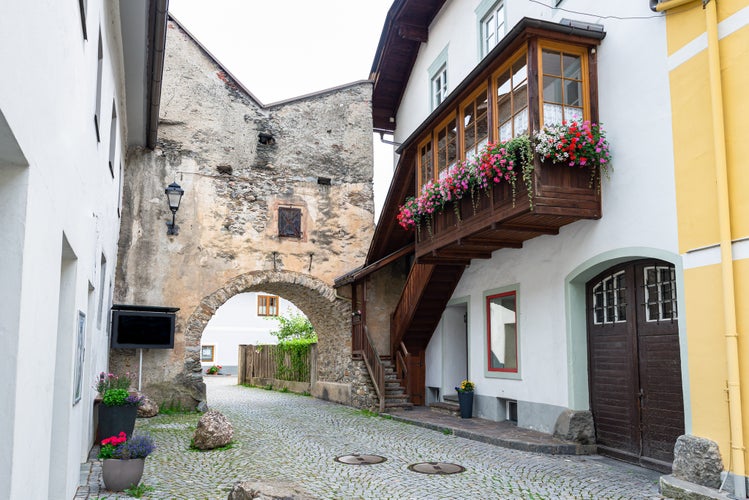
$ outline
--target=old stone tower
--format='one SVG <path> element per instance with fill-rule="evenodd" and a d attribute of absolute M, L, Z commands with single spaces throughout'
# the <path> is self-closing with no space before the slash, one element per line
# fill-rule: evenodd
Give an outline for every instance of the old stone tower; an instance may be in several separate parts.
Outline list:
<path fill-rule="evenodd" d="M 136 150 L 125 174 L 122 219 L 115 296 L 115 303 L 178 307 L 174 350 L 144 350 L 142 371 L 143 390 L 157 400 L 195 406 L 206 399 L 199 358 L 201 332 L 217 308 L 237 293 L 260 290 L 289 299 L 309 317 L 319 336 L 315 396 L 364 407 L 370 404 L 362 366 L 351 361 L 351 303 L 333 292 L 333 280 L 364 260 L 374 226 L 372 181 L 371 82 L 364 81 L 265 106 L 244 88 L 174 21 L 169 21 L 158 140 L 155 150 Z M 178 236 L 168 236 L 165 222 L 172 220 L 164 194 L 165 187 L 175 180 L 186 190 L 177 216 Z M 139 359 L 135 350 L 111 350 L 110 364 L 113 370 L 137 372 Z"/>

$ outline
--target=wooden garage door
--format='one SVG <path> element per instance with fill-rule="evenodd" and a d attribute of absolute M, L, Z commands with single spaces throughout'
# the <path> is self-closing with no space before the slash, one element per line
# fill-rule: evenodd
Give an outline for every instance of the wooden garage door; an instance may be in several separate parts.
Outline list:
<path fill-rule="evenodd" d="M 663 261 L 648 260 L 632 262 L 609 269 L 587 284 L 588 309 L 589 379 L 592 411 L 596 428 L 597 444 L 601 453 L 669 472 L 676 438 L 684 432 L 684 423 L 676 299 L 675 274 L 673 266 Z"/>

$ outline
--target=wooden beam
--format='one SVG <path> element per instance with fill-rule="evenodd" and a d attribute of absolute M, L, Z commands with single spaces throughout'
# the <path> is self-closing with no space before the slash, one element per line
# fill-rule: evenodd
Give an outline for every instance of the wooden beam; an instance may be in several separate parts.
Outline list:
<path fill-rule="evenodd" d="M 398 35 L 405 40 L 414 41 L 424 43 L 428 41 L 428 30 L 427 26 L 411 24 L 400 22 L 398 25 Z"/>
<path fill-rule="evenodd" d="M 545 226 L 520 225 L 508 224 L 503 224 L 493 223 L 490 229 L 497 231 L 520 232 L 529 232 L 550 235 L 558 235 L 559 229 L 555 227 Z"/>
<path fill-rule="evenodd" d="M 522 241 L 507 240 L 488 237 L 473 236 L 458 241 L 458 246 L 465 247 L 471 247 L 488 248 L 495 250 L 502 248 L 522 248 Z"/>

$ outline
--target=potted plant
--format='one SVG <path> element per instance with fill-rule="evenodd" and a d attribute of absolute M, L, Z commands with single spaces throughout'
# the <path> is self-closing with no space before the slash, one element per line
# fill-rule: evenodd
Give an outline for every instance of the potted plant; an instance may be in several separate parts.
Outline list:
<path fill-rule="evenodd" d="M 206 374 L 212 375 L 216 375 L 220 374 L 221 369 L 223 368 L 222 365 L 213 365 L 206 370 Z"/>
<path fill-rule="evenodd" d="M 111 491 L 121 491 L 127 488 L 136 487 L 140 482 L 143 472 L 145 458 L 156 449 L 153 440 L 149 434 L 132 435 L 129 439 L 123 431 L 117 435 L 109 437 L 101 441 L 101 446 L 98 456 L 102 461 L 102 477 L 106 488 Z"/>
<path fill-rule="evenodd" d="M 468 380 L 463 380 L 460 385 L 461 386 L 455 388 L 458 394 L 460 408 L 461 418 L 472 418 L 473 398 L 474 394 L 475 384 Z"/>
<path fill-rule="evenodd" d="M 115 436 L 124 431 L 127 436 L 132 435 L 137 415 L 137 409 L 143 398 L 128 391 L 131 382 L 129 373 L 119 376 L 111 373 L 107 374 L 102 371 L 95 386 L 101 397 L 101 402 L 98 406 L 98 426 L 97 439 L 100 440 L 108 436 Z"/>

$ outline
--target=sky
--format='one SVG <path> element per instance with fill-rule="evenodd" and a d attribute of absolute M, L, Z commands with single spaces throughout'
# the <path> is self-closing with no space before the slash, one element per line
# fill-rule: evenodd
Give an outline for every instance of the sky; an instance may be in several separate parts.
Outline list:
<path fill-rule="evenodd" d="M 252 93 L 264 104 L 268 104 L 368 78 L 385 18 L 393 0 L 169 0 L 169 12 L 189 31 Z M 375 144 L 375 221 L 378 216 L 388 188 L 392 171 L 392 146 L 381 144 L 378 135 Z"/>

